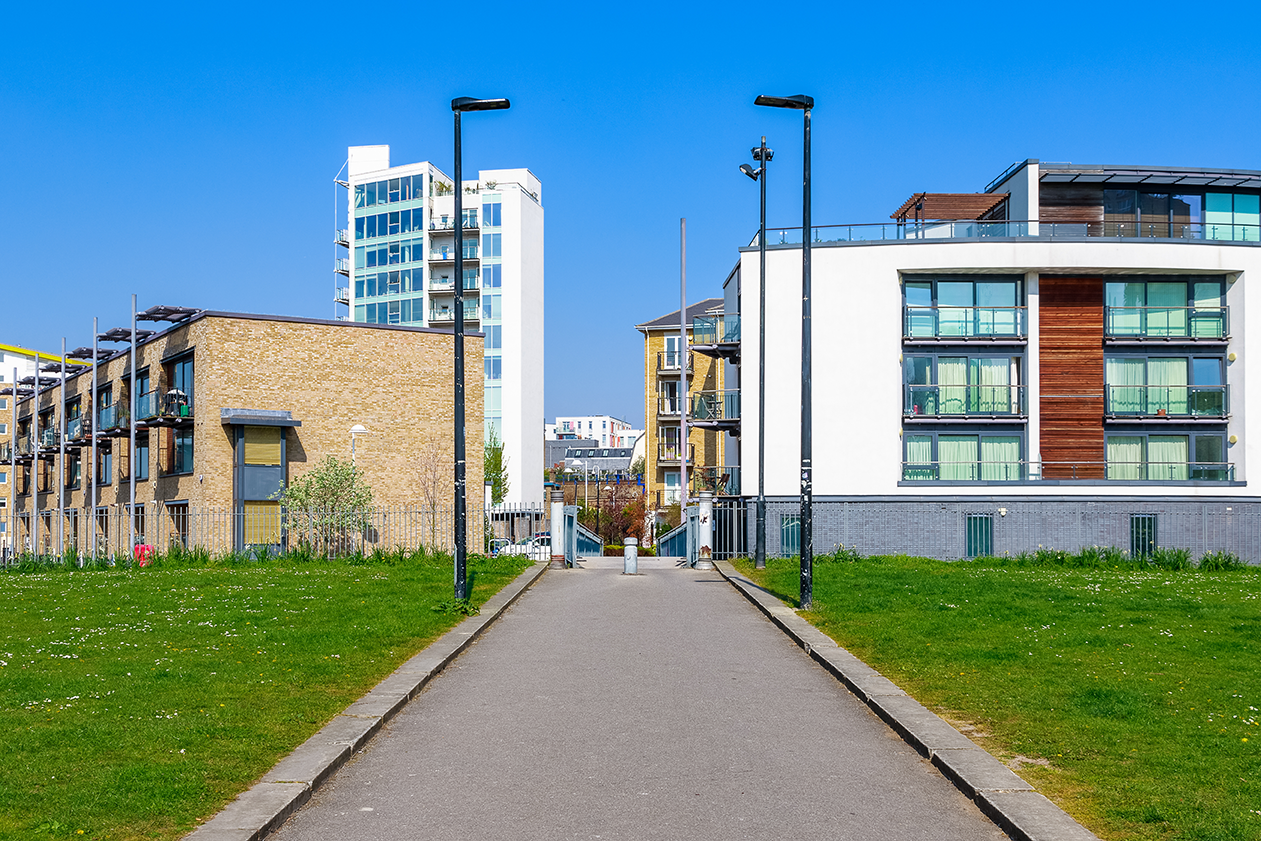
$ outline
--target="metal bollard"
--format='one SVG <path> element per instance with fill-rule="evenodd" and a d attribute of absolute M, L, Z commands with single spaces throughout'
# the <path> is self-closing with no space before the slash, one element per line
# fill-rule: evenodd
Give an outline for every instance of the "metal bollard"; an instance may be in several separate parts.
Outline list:
<path fill-rule="evenodd" d="M 627 536 L 624 540 L 624 574 L 632 575 L 637 574 L 637 553 L 638 541 L 636 538 Z"/>

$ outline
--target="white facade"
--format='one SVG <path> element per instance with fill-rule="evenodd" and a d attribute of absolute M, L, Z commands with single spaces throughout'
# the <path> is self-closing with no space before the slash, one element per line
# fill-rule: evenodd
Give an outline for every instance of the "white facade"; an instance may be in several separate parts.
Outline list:
<path fill-rule="evenodd" d="M 603 415 L 581 416 L 557 417 L 555 423 L 546 430 L 550 440 L 591 439 L 598 441 L 601 447 L 633 447 L 636 439 L 643 430 L 634 430 L 628 422 L 611 416 Z"/>
<path fill-rule="evenodd" d="M 1249 312 L 1249 284 L 1261 282 L 1261 244 L 1251 210 L 1261 172 L 1238 177 L 1234 235 L 1205 233 L 1211 223 L 1210 196 L 1196 222 L 1180 224 L 1176 234 L 1137 227 L 1105 230 L 1103 218 L 1079 225 L 1039 218 L 1039 188 L 1050 167 L 1028 161 L 997 188 L 1010 194 L 1009 223 L 971 226 L 931 224 L 881 240 L 853 241 L 854 230 L 817 228 L 812 251 L 814 498 L 957 497 L 970 494 L 1002 494 L 1003 498 L 1096 497 L 1104 496 L 1256 499 L 1261 491 L 1249 472 L 1261 456 L 1261 367 L 1249 365 L 1248 347 L 1261 347 L 1261 315 Z M 1162 336 L 1103 336 L 1100 357 L 1220 359 L 1224 388 L 1210 386 L 1227 395 L 1229 411 L 1191 417 L 1182 385 L 1183 411 L 1153 410 L 1148 416 L 1099 417 L 1106 436 L 1171 439 L 1221 436 L 1223 468 L 1197 471 L 1194 451 L 1162 480 L 1144 463 L 1140 480 L 1116 466 L 1111 442 L 1099 478 L 1052 477 L 1044 421 L 1051 396 L 1046 385 L 1045 293 L 1054 284 L 1077 278 L 1101 280 L 1103 285 L 1156 283 L 1181 278 L 1188 288 L 1221 280 L 1228 325 L 1219 341 L 1194 341 L 1184 332 Z M 908 409 L 906 358 L 919 353 L 966 357 L 995 348 L 984 339 L 908 342 L 906 284 L 920 278 L 975 278 L 1016 276 L 1028 322 L 1023 341 L 1005 343 L 1006 351 L 1023 366 L 1018 378 L 1028 407 L 1017 417 L 999 418 L 1020 442 L 1020 468 L 1002 481 L 943 481 L 909 464 L 906 436 L 985 434 L 998 420 L 976 416 L 921 418 Z M 798 245 L 770 245 L 767 254 L 766 335 L 766 393 L 766 495 L 773 498 L 792 499 L 799 493 L 802 251 Z M 742 247 L 739 266 L 728 282 L 728 298 L 737 302 L 742 322 L 740 460 L 748 496 L 757 474 L 758 408 L 759 252 Z M 1184 178 L 1189 171 L 1160 171 L 1150 178 Z M 1110 307 L 1099 301 L 1104 312 L 1156 307 Z M 1099 462 L 1083 454 L 1082 466 Z M 1118 190 L 1136 186 L 1118 179 Z"/>
<path fill-rule="evenodd" d="M 351 147 L 348 154 L 346 227 L 338 231 L 337 241 L 349 250 L 337 263 L 337 272 L 348 280 L 335 291 L 335 301 L 348 307 L 347 319 L 372 323 L 420 324 L 440 328 L 454 325 L 456 284 L 463 286 L 465 331 L 485 334 L 485 428 L 488 439 L 493 431 L 503 443 L 510 483 L 507 503 L 542 503 L 543 452 L 537 429 L 543 417 L 543 334 L 544 326 L 543 213 L 540 181 L 527 169 L 483 170 L 462 185 L 463 279 L 454 277 L 455 197 L 453 180 L 428 162 L 390 167 L 388 146 Z"/>

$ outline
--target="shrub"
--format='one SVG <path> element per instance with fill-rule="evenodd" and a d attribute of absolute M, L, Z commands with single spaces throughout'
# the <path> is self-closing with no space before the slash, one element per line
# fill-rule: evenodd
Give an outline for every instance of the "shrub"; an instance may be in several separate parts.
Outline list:
<path fill-rule="evenodd" d="M 1226 551 L 1208 552 L 1201 557 L 1198 566 L 1201 571 L 1211 572 L 1243 569 L 1247 566 L 1236 554 Z"/>

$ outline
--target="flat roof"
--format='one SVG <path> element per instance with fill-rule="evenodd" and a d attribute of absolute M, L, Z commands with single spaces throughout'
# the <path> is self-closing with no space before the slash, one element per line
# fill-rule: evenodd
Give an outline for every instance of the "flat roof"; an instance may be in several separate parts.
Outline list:
<path fill-rule="evenodd" d="M 1261 190 L 1261 171 L 1251 170 L 1128 165 L 1081 165 L 1069 163 L 1041 162 L 1039 166 L 1039 180 L 1044 183 L 1075 183 L 1079 184 L 1102 183 L 1113 185 L 1174 185 L 1223 188 L 1230 187 L 1242 187 Z"/>

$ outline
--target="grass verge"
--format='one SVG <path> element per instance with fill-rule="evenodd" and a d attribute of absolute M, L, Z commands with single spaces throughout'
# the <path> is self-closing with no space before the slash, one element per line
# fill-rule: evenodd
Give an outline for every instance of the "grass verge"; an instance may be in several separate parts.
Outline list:
<path fill-rule="evenodd" d="M 230 559 L 226 566 L 201 557 L 184 569 L 167 557 L 147 567 L 87 571 L 61 567 L 0 575 L 0 708 L 0 838 L 178 838 L 213 813 L 395 668 L 464 618 L 471 608 L 451 600 L 451 560 L 445 557 L 416 554 L 324 561 Z M 473 606 L 480 605 L 529 565 L 527 558 L 469 558 Z"/>
<path fill-rule="evenodd" d="M 1102 838 L 1176 841 L 1241 841 L 1261 838 L 1261 676 L 1256 667 L 1261 650 L 1261 576 L 1256 568 L 1238 569 L 1226 557 L 1197 567 L 1162 569 L 1116 554 L 1117 567 L 1107 565 L 1108 555 L 1097 550 L 1093 557 L 1036 555 L 951 563 L 901 557 L 862 558 L 852 553 L 816 559 L 813 609 L 801 615 L 1004 761 Z M 742 560 L 737 567 L 791 604 L 797 603 L 798 561 L 770 559 L 764 574 Z"/>

